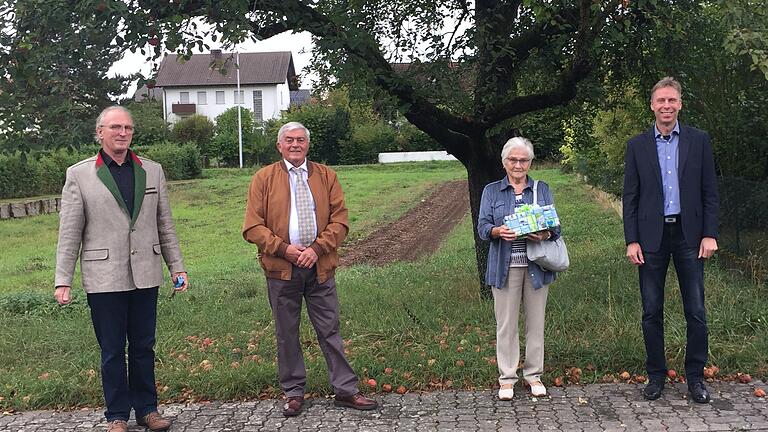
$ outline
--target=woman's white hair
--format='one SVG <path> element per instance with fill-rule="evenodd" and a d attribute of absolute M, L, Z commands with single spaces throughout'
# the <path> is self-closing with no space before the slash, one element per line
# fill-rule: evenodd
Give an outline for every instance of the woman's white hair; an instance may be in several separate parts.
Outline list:
<path fill-rule="evenodd" d="M 512 150 L 520 148 L 525 149 L 528 153 L 529 159 L 533 160 L 535 157 L 533 146 L 530 140 L 522 137 L 513 137 L 506 142 L 502 149 L 501 154 L 502 164 L 506 158 Z"/>

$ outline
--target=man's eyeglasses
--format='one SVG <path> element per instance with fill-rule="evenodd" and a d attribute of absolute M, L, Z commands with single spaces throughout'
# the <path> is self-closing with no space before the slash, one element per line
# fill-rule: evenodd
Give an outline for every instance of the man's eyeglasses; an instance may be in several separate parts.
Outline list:
<path fill-rule="evenodd" d="M 283 137 L 283 141 L 288 144 L 292 144 L 295 142 L 294 141 L 300 144 L 302 144 L 306 142 L 308 140 L 304 137 L 296 137 L 298 138 L 290 137 Z"/>
<path fill-rule="evenodd" d="M 125 125 L 114 124 L 110 125 L 103 125 L 100 127 L 105 127 L 112 131 L 113 132 L 118 133 L 123 131 L 127 134 L 130 134 L 134 132 L 134 127 L 130 125 Z"/>
<path fill-rule="evenodd" d="M 531 163 L 531 159 L 525 159 L 509 158 L 509 157 L 505 159 L 511 164 L 514 165 L 518 164 L 522 166 L 527 165 L 530 161 Z"/>

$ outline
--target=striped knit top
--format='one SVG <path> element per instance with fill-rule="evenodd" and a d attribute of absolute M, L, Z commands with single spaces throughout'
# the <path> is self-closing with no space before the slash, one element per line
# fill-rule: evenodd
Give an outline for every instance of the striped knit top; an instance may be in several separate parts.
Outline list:
<path fill-rule="evenodd" d="M 511 252 L 510 267 L 528 267 L 528 260 L 526 250 L 526 239 L 524 235 L 511 242 Z M 515 207 L 517 207 L 524 204 L 522 192 L 521 194 L 515 194 Z"/>

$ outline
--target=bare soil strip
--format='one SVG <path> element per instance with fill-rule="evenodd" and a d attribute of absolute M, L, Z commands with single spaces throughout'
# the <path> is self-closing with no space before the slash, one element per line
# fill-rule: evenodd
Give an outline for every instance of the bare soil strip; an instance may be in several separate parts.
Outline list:
<path fill-rule="evenodd" d="M 429 197 L 423 200 L 399 219 L 379 229 L 366 238 L 347 246 L 341 260 L 341 265 L 346 266 L 364 263 L 379 266 L 398 261 L 412 261 L 436 251 L 445 237 L 469 210 L 468 186 L 466 180 L 458 180 L 445 183 L 437 187 Z"/>

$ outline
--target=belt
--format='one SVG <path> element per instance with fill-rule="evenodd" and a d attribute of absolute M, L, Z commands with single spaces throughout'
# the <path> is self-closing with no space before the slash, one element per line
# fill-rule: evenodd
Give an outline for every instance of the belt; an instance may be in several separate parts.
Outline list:
<path fill-rule="evenodd" d="M 664 222 L 667 224 L 675 224 L 679 222 L 680 218 L 680 216 L 678 215 L 670 215 L 664 217 Z"/>

